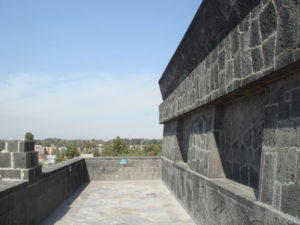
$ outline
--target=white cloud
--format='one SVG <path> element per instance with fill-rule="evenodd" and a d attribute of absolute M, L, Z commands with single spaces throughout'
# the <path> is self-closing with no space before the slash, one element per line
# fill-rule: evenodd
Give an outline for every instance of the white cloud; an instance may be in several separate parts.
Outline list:
<path fill-rule="evenodd" d="M 25 74 L 5 75 L 0 75 L 2 82 L 0 85 L 0 138 L 21 138 L 26 131 L 32 131 L 38 137 L 86 138 L 90 137 L 99 138 L 112 138 L 118 135 L 122 137 L 162 138 L 162 127 L 158 123 L 158 106 L 161 100 L 157 79 L 152 79 L 157 76 L 145 75 L 135 75 L 122 78 L 107 74 L 74 74 L 59 76 Z"/>

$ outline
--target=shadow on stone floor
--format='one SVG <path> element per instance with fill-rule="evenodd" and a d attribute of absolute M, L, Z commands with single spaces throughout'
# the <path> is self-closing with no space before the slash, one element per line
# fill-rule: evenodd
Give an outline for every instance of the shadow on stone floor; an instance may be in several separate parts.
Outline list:
<path fill-rule="evenodd" d="M 87 182 L 83 184 L 67 199 L 67 200 L 61 203 L 62 204 L 51 213 L 41 224 L 42 225 L 50 225 L 54 224 L 62 218 L 63 218 L 65 214 L 69 211 L 71 207 L 69 206 L 76 200 L 89 184 L 91 182 Z M 53 216 L 54 212 L 56 216 L 55 217 Z M 60 206 L 64 205 L 63 206 L 63 207 Z M 66 207 L 67 206 L 69 207 Z"/>

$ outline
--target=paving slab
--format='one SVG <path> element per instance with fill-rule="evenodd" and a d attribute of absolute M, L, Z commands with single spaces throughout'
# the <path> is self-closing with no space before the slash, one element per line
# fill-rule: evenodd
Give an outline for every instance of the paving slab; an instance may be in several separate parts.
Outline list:
<path fill-rule="evenodd" d="M 80 188 L 45 220 L 41 225 L 60 224 L 74 224 L 79 225 L 90 224 L 113 225 L 142 225 L 146 224 L 175 225 L 194 225 L 196 224 L 171 194 L 160 180 L 155 181 L 93 181 L 86 186 Z"/>

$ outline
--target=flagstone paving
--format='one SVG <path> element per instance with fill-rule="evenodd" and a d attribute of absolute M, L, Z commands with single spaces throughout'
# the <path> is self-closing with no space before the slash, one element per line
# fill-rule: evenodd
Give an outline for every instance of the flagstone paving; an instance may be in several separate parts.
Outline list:
<path fill-rule="evenodd" d="M 155 181 L 93 181 L 86 186 L 79 189 L 59 207 L 42 223 L 43 225 L 56 224 L 74 224 L 79 225 L 90 224 L 113 225 L 142 225 L 146 224 L 173 225 L 193 225 L 195 224 L 191 218 L 166 188 L 160 180 Z"/>

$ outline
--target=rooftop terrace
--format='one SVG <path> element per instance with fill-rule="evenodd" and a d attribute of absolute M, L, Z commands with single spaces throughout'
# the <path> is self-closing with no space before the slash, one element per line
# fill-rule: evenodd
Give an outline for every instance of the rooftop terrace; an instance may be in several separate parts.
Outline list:
<path fill-rule="evenodd" d="M 69 198 L 60 206 L 42 223 L 43 225 L 60 224 L 81 224 L 124 225 L 139 225 L 148 224 L 179 225 L 183 224 L 188 225 L 192 225 L 196 224 L 173 197 L 160 180 L 145 181 L 93 181 L 86 186 L 82 186 Z"/>

